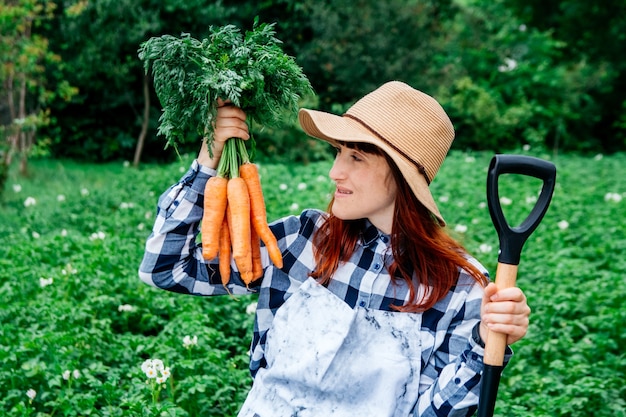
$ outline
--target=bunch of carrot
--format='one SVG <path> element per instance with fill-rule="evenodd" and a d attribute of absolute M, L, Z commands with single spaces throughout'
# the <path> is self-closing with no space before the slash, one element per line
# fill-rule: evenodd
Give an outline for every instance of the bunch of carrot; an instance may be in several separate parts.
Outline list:
<path fill-rule="evenodd" d="M 219 269 L 223 286 L 229 284 L 231 255 L 239 271 L 242 281 L 247 285 L 261 277 L 263 273 L 260 251 L 261 241 L 265 244 L 272 262 L 280 269 L 283 265 L 282 256 L 275 237 L 269 228 L 266 215 L 266 209 L 257 166 L 251 163 L 243 139 L 231 138 L 226 142 L 217 171 L 217 176 L 210 178 L 205 186 L 204 213 L 201 225 L 202 254 L 207 261 L 219 256 Z"/>

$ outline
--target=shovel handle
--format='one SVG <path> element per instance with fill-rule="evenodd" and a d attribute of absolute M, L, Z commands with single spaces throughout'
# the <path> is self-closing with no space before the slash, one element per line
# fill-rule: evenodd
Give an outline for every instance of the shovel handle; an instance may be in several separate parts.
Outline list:
<path fill-rule="evenodd" d="M 507 344 L 506 341 L 508 335 L 490 330 L 489 329 L 487 339 L 485 346 L 484 362 L 486 365 L 499 366 L 503 366 L 504 362 L 504 356 Z M 504 263 L 498 263 L 496 273 L 496 278 L 495 283 L 498 289 L 498 291 L 502 289 L 514 287 L 516 284 L 518 266 Z"/>
<path fill-rule="evenodd" d="M 556 176 L 556 166 L 550 162 L 537 158 L 524 155 L 510 155 L 500 154 L 494 156 L 490 163 L 487 179 L 487 201 L 491 217 L 499 237 L 500 247 L 499 262 L 515 265 L 519 264 L 522 248 L 527 239 L 537 227 L 547 210 L 551 200 L 555 186 Z M 510 227 L 505 218 L 499 201 L 498 179 L 501 174 L 520 174 L 534 177 L 543 181 L 541 192 L 535 205 L 526 219 L 518 227 Z"/>

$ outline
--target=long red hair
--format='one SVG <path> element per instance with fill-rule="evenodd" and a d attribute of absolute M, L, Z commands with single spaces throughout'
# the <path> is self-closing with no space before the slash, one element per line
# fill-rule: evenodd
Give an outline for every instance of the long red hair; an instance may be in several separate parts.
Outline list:
<path fill-rule="evenodd" d="M 477 282 L 486 285 L 488 279 L 465 257 L 466 251 L 462 245 L 447 234 L 437 218 L 417 200 L 401 173 L 389 156 L 376 146 L 362 143 L 342 143 L 343 145 L 356 148 L 364 152 L 381 155 L 385 157 L 390 167 L 398 189 L 395 201 L 395 209 L 391 235 L 391 243 L 393 262 L 387 266 L 390 276 L 405 281 L 409 289 L 409 302 L 402 306 L 393 306 L 397 311 L 412 312 L 424 311 L 432 307 L 447 294 L 457 281 L 460 268 L 468 272 Z M 313 239 L 316 268 L 310 275 L 326 286 L 341 263 L 348 261 L 354 252 L 363 227 L 363 220 L 341 220 L 330 213 L 328 217 L 316 232 Z M 334 199 L 330 202 L 328 211 L 330 212 Z M 419 291 L 420 287 L 427 290 Z"/>

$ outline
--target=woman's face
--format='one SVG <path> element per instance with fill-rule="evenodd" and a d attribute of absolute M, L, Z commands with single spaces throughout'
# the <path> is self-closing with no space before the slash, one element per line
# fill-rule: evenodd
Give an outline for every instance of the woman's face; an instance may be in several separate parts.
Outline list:
<path fill-rule="evenodd" d="M 334 215 L 343 220 L 353 220 L 366 218 L 380 230 L 385 233 L 391 233 L 397 187 L 390 168 L 384 156 L 364 152 L 360 150 L 339 145 L 334 163 L 329 173 L 329 177 L 336 183 L 336 187 L 333 204 L 331 210 Z"/>

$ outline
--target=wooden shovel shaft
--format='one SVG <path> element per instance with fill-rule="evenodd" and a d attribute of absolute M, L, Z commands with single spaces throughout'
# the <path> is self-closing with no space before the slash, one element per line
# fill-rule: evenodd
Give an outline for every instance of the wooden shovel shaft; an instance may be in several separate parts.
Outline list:
<path fill-rule="evenodd" d="M 506 348 L 506 344 L 507 334 L 496 332 L 489 330 L 485 348 L 484 363 L 488 365 L 497 366 L 502 366 L 504 362 L 504 355 Z M 498 263 L 497 267 L 495 284 L 499 290 L 514 287 L 516 284 L 518 265 L 514 265 L 503 263 Z"/>

